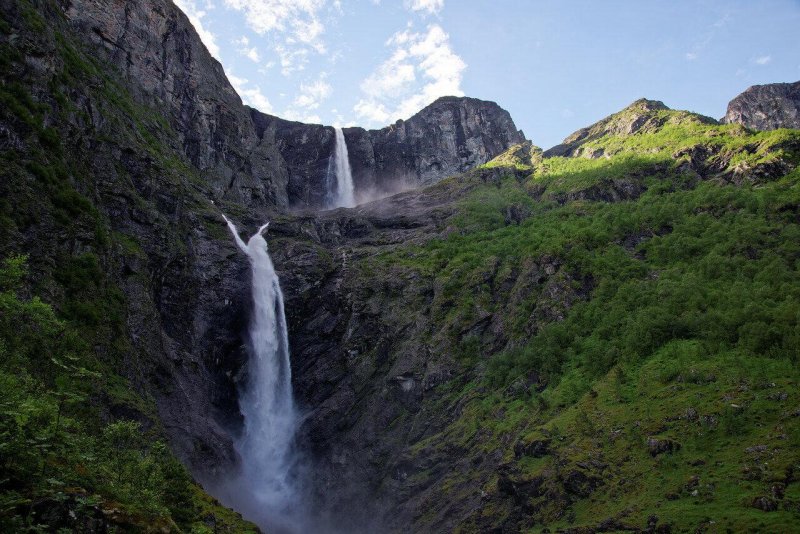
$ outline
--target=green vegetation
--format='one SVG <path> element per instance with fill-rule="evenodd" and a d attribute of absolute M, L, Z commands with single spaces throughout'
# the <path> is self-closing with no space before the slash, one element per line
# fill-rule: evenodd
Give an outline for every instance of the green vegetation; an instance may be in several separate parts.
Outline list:
<path fill-rule="evenodd" d="M 89 531 L 251 532 L 254 527 L 204 493 L 167 447 L 152 397 L 125 377 L 148 372 L 140 350 L 132 346 L 126 324 L 128 303 L 121 289 L 120 265 L 128 258 L 142 258 L 144 248 L 135 238 L 117 229 L 108 215 L 97 208 L 109 189 L 134 203 L 164 237 L 185 230 L 177 227 L 163 232 L 151 203 L 135 186 L 134 180 L 147 181 L 156 176 L 176 187 L 186 187 L 184 175 L 192 175 L 180 158 L 169 151 L 171 131 L 158 112 L 136 104 L 109 69 L 86 55 L 63 33 L 53 4 L 20 1 L 4 7 L 0 41 L 0 119 L 8 134 L 0 158 L 0 434 L 0 532 Z M 142 166 L 134 177 L 127 169 L 90 157 L 105 144 L 155 161 L 151 167 Z M 52 58 L 52 72 L 44 73 L 24 68 L 25 56 Z M 103 123 L 97 124 L 87 112 L 89 102 Z M 185 203 L 198 202 L 187 193 Z"/>
<path fill-rule="evenodd" d="M 450 222 L 458 230 L 441 239 L 387 253 L 375 261 L 411 269 L 434 280 L 432 341 L 446 342 L 475 379 L 465 385 L 452 385 L 442 404 L 461 399 L 463 413 L 443 432 L 414 445 L 416 455 L 456 447 L 474 454 L 473 466 L 485 455 L 502 454 L 509 483 L 502 483 L 497 473 L 455 470 L 441 484 L 450 501 L 474 494 L 476 479 L 491 498 L 464 531 L 505 523 L 527 530 L 597 525 L 608 517 L 618 525 L 644 528 L 652 514 L 678 531 L 793 531 L 800 519 L 800 489 L 795 474 L 800 467 L 800 227 L 797 208 L 800 203 L 800 131 L 752 133 L 737 126 L 720 126 L 688 113 L 658 110 L 646 114 L 655 126 L 634 133 L 600 132 L 579 150 L 601 157 L 527 157 L 518 146 L 487 167 L 513 166 L 507 178 L 472 191 Z M 491 354 L 496 334 L 479 329 L 486 316 L 499 318 L 506 348 Z M 515 445 L 538 440 L 548 441 L 547 454 L 515 453 Z M 666 450 L 651 452 L 648 440 L 665 444 Z"/>
<path fill-rule="evenodd" d="M 82 530 L 91 521 L 102 520 L 123 529 L 160 528 L 204 531 L 206 527 L 199 517 L 221 511 L 204 498 L 180 463 L 171 455 L 149 419 L 106 422 L 97 399 L 114 391 L 121 378 L 111 374 L 96 358 L 80 332 L 58 317 L 52 307 L 37 298 L 26 299 L 18 297 L 26 271 L 26 257 L 14 256 L 6 259 L 0 271 L 0 492 L 0 529 L 5 531 Z M 247 527 L 230 514 L 230 524 Z"/>
<path fill-rule="evenodd" d="M 610 529 L 643 528 L 653 515 L 676 531 L 794 531 L 800 521 L 800 271 L 800 131 L 755 132 L 641 101 L 571 139 L 572 156 L 547 157 L 529 143 L 516 146 L 480 170 L 508 175 L 491 183 L 477 182 L 447 224 L 447 237 L 363 259 L 363 273 L 390 273 L 382 296 L 407 300 L 381 311 L 388 319 L 419 312 L 429 295 L 405 295 L 405 282 L 421 276 L 433 283 L 428 345 L 459 362 L 464 373 L 432 390 L 442 396 L 425 416 L 455 418 L 441 433 L 421 438 L 408 454 L 461 461 L 438 482 L 443 503 L 486 494 L 464 531 L 487 531 L 503 524 L 508 531 L 594 526 L 611 517 Z M 127 301 L 121 287 L 141 283 L 140 260 L 183 262 L 189 229 L 166 221 L 155 203 L 175 201 L 175 211 L 191 212 L 210 236 L 229 237 L 195 193 L 205 183 L 173 148 L 181 143 L 158 111 L 136 103 L 110 67 L 85 54 L 47 12 L 54 4 L 19 0 L 6 9 L 16 15 L 0 23 L 0 121 L 8 128 L 0 158 L 0 408 L 0 531 L 86 530 L 99 523 L 112 530 L 247 531 L 253 527 L 205 495 L 165 446 L 152 399 L 121 375 L 152 371 L 132 343 L 126 324 Z M 134 238 L 108 214 L 118 207 L 135 210 L 171 257 L 158 259 L 145 239 Z M 315 260 L 321 278 L 335 260 L 322 245 L 292 240 Z M 47 69 L 25 68 L 26 56 L 54 59 Z M 154 198 L 153 183 L 174 188 L 175 199 Z M 427 485 L 434 468 L 411 474 L 412 483 Z M 122 156 L 95 160 L 85 155 L 93 150 Z M 470 181 L 471 173 L 435 187 Z M 404 410 L 389 425 L 398 426 L 411 412 Z"/>

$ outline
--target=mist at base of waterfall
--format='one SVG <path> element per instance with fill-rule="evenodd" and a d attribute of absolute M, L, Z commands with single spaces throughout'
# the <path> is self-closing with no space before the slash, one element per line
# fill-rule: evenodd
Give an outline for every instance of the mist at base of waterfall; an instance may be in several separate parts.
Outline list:
<path fill-rule="evenodd" d="M 292 393 L 288 337 L 282 294 L 278 277 L 274 269 L 263 234 L 269 224 L 264 225 L 245 242 L 240 237 L 235 225 L 223 215 L 238 247 L 249 259 L 251 271 L 252 310 L 248 327 L 246 343 L 248 354 L 247 381 L 239 396 L 239 405 L 244 421 L 243 433 L 233 442 L 240 459 L 238 471 L 219 483 L 216 492 L 220 500 L 240 511 L 242 515 L 270 532 L 292 533 L 305 531 L 301 493 L 300 466 L 295 441 L 299 420 Z"/>
<path fill-rule="evenodd" d="M 377 533 L 383 530 L 366 493 L 344 505 L 340 501 L 338 492 L 346 488 L 322 488 L 314 486 L 313 465 L 298 442 L 298 432 L 303 416 L 295 404 L 292 391 L 289 344 L 282 292 L 263 234 L 268 225 L 264 225 L 244 243 L 234 223 L 223 215 L 238 247 L 250 260 L 252 305 L 245 343 L 248 355 L 247 378 L 239 393 L 239 406 L 244 422 L 241 433 L 233 442 L 239 458 L 237 469 L 211 484 L 208 489 L 224 504 L 232 508 L 270 534 L 356 534 Z"/>

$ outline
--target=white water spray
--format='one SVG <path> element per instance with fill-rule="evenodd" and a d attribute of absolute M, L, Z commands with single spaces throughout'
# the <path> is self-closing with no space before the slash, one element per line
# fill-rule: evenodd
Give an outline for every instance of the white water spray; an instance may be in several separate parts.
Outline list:
<path fill-rule="evenodd" d="M 333 158 L 333 165 L 329 164 L 327 176 L 328 186 L 328 203 L 330 207 L 354 207 L 356 204 L 354 196 L 354 188 L 347 147 L 342 128 L 335 127 L 335 150 Z M 336 190 L 335 195 L 331 190 L 332 183 L 331 174 L 332 170 L 335 174 L 336 184 Z"/>
<path fill-rule="evenodd" d="M 244 431 L 234 445 L 241 458 L 241 473 L 227 483 L 223 491 L 237 509 L 246 517 L 270 532 L 293 532 L 298 528 L 299 492 L 291 472 L 295 458 L 293 443 L 298 423 L 298 418 L 292 395 L 288 339 L 283 300 L 278 278 L 267 250 L 267 243 L 262 235 L 269 223 L 262 225 L 246 244 L 240 237 L 234 224 L 223 215 L 238 247 L 247 255 L 251 265 L 253 311 L 250 322 L 248 336 L 249 360 L 247 385 L 240 396 L 240 408 L 244 418 Z"/>

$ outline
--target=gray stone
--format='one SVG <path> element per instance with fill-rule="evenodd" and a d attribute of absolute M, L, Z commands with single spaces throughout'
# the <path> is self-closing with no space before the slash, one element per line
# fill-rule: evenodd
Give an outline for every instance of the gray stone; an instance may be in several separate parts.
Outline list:
<path fill-rule="evenodd" d="M 752 86 L 732 100 L 728 105 L 726 114 L 720 121 L 727 124 L 737 123 L 758 130 L 772 130 L 780 128 L 800 128 L 800 81 L 790 83 L 780 83 Z"/>

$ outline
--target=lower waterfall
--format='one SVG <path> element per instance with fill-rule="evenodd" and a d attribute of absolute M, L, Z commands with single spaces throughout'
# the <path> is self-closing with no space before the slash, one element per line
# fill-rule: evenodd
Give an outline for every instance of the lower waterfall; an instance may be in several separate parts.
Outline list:
<path fill-rule="evenodd" d="M 288 338 L 282 292 L 263 235 L 269 223 L 264 225 L 245 243 L 239 235 L 235 225 L 223 215 L 238 247 L 247 255 L 251 266 L 253 308 L 249 324 L 247 344 L 249 354 L 248 379 L 245 387 L 240 393 L 240 409 L 244 419 L 244 430 L 234 444 L 241 459 L 241 471 L 225 483 L 220 496 L 224 500 L 228 500 L 244 517 L 253 521 L 266 531 L 291 533 L 303 531 L 300 492 L 294 471 L 297 458 L 294 441 L 299 419 L 292 393 Z"/>

